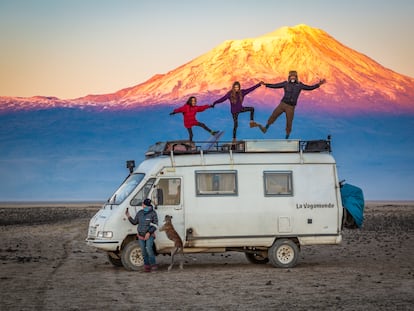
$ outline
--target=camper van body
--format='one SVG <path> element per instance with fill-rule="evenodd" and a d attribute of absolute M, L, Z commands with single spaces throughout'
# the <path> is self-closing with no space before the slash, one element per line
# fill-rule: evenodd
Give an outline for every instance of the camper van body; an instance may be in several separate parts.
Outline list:
<path fill-rule="evenodd" d="M 296 140 L 253 140 L 242 142 L 240 146 L 218 145 L 208 151 L 198 148 L 189 152 L 180 152 L 164 146 L 161 152 L 148 152 L 147 157 L 129 176 L 115 193 L 90 221 L 87 243 L 107 252 L 112 263 L 134 270 L 143 264 L 136 237 L 136 226 L 131 225 L 124 213 L 128 209 L 133 218 L 141 207 L 142 201 L 147 197 L 152 199 L 161 225 L 165 215 L 170 215 L 174 226 L 184 243 L 184 253 L 209 252 L 243 251 L 251 262 L 262 263 L 269 261 L 276 267 L 290 267 L 296 264 L 300 245 L 340 244 L 343 212 L 335 160 L 330 152 L 330 142 L 325 140 L 322 149 L 312 150 Z M 156 232 L 155 247 L 158 254 L 169 253 L 173 245 L 163 232 Z"/>

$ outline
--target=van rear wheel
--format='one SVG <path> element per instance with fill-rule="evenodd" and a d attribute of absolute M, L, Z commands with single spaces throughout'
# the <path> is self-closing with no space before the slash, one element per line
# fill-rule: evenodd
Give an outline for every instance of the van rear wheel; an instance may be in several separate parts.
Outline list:
<path fill-rule="evenodd" d="M 268 252 L 270 263 L 275 267 L 286 268 L 290 268 L 295 266 L 297 262 L 299 255 L 299 249 L 295 242 L 289 239 L 280 239 L 275 241 L 273 245 L 270 248 Z"/>
<path fill-rule="evenodd" d="M 133 240 L 126 245 L 122 251 L 121 256 L 122 265 L 123 265 L 125 269 L 135 271 L 140 270 L 140 269 L 144 264 L 143 256 L 139 245 L 137 240 Z"/>
<path fill-rule="evenodd" d="M 245 253 L 245 255 L 247 259 L 250 263 L 257 264 L 266 264 L 269 262 L 269 258 L 261 256 L 260 254 L 254 253 Z"/>

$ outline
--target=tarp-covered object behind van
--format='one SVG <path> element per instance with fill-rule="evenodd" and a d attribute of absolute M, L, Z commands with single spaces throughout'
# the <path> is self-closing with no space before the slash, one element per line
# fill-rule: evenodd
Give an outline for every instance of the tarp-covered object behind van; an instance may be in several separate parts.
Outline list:
<path fill-rule="evenodd" d="M 362 227 L 363 220 L 364 204 L 364 198 L 362 189 L 352 185 L 348 184 L 344 184 L 340 189 L 341 195 L 342 205 L 352 217 L 356 224 L 358 228 Z"/>

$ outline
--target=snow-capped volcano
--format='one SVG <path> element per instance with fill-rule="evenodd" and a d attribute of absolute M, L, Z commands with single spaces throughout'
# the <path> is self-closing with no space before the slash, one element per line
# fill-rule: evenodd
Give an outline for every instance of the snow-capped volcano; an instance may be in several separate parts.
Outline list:
<path fill-rule="evenodd" d="M 41 108 L 59 106 L 91 107 L 115 109 L 129 109 L 141 106 L 164 105 L 184 103 L 188 96 L 194 95 L 198 97 L 200 103 L 213 101 L 230 89 L 232 82 L 239 81 L 246 88 L 262 80 L 268 83 L 280 82 L 286 79 L 289 70 L 297 70 L 301 81 L 306 84 L 314 84 L 324 77 L 328 82 L 316 91 L 302 93 L 301 100 L 321 109 L 342 112 L 370 111 L 375 112 L 414 112 L 414 78 L 402 75 L 384 67 L 370 58 L 340 43 L 324 31 L 304 25 L 298 25 L 293 27 L 284 27 L 259 37 L 240 40 L 227 40 L 210 51 L 167 73 L 156 75 L 143 83 L 110 94 L 98 95 L 91 95 L 71 100 L 61 100 L 53 98 L 0 98 L 0 110 L 9 109 Z M 259 105 L 276 105 L 282 96 L 282 92 L 262 87 L 249 95 L 249 100 Z"/>

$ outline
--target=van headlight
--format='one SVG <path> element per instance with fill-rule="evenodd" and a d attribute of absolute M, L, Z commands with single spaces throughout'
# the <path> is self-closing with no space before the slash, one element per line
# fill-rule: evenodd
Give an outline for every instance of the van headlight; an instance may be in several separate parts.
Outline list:
<path fill-rule="evenodd" d="M 113 232 L 111 231 L 98 231 L 97 237 L 100 238 L 112 238 L 113 236 Z"/>

